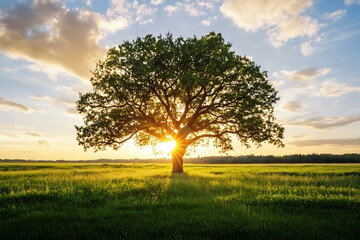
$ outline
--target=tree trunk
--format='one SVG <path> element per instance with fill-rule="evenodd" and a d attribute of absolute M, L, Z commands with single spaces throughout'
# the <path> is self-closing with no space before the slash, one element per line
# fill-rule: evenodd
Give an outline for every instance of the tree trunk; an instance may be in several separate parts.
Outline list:
<path fill-rule="evenodd" d="M 185 153 L 186 149 L 187 146 L 184 146 L 180 144 L 177 144 L 177 145 L 173 151 L 172 152 L 172 164 L 173 170 L 172 168 L 172 173 L 182 173 L 183 171 L 183 157 Z"/>

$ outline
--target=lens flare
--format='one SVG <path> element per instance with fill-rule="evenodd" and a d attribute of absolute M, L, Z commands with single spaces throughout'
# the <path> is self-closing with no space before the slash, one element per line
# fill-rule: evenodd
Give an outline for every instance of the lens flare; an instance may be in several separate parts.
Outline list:
<path fill-rule="evenodd" d="M 163 154 L 167 154 L 171 153 L 171 151 L 176 147 L 176 143 L 173 139 L 172 141 L 167 141 L 158 143 L 155 148 L 158 152 Z"/>

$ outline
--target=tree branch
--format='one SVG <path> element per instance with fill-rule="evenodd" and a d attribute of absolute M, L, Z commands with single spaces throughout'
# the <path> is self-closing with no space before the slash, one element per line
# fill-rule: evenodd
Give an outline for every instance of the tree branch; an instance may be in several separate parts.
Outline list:
<path fill-rule="evenodd" d="M 154 86 L 153 89 L 152 89 L 155 95 L 159 100 L 164 107 L 174 126 L 178 125 L 177 124 L 177 122 L 175 118 L 172 113 L 171 114 L 170 108 L 164 101 L 157 91 L 156 90 Z"/>
<path fill-rule="evenodd" d="M 124 143 L 132 138 L 138 131 L 137 131 L 133 132 L 133 133 L 129 135 L 130 136 L 120 141 L 114 140 L 118 145 L 119 143 L 119 145 Z"/>
<path fill-rule="evenodd" d="M 225 134 L 239 134 L 239 133 L 232 131 L 225 131 L 215 134 L 203 134 L 195 137 L 191 139 L 187 140 L 187 142 L 189 145 L 192 144 L 202 138 L 220 138 Z"/>
<path fill-rule="evenodd" d="M 206 87 L 204 86 L 203 85 L 201 89 L 203 90 L 204 94 L 196 110 L 186 125 L 186 127 L 191 129 L 193 124 L 194 124 L 198 117 L 201 115 L 200 112 L 202 110 L 203 106 L 202 106 L 206 99 Z"/>

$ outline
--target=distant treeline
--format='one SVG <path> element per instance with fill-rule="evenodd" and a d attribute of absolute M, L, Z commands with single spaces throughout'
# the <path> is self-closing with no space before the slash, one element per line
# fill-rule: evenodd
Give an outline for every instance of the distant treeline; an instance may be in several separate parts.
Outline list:
<path fill-rule="evenodd" d="M 213 156 L 209 157 L 189 158 L 184 159 L 185 163 L 217 164 L 221 164 L 258 163 L 360 163 L 360 154 L 345 154 L 341 155 L 329 154 L 310 154 L 306 155 L 296 154 L 298 155 L 274 156 L 270 155 L 262 156 L 251 155 L 239 156 Z M 54 162 L 59 163 L 64 162 L 87 163 L 170 163 L 172 159 L 165 159 L 108 159 L 86 160 L 36 160 L 14 159 L 1 159 L 0 162 Z"/>
<path fill-rule="evenodd" d="M 297 155 L 273 156 L 274 155 L 258 156 L 254 155 L 236 156 L 207 157 L 188 159 L 184 160 L 187 162 L 196 163 L 217 163 L 215 164 L 221 163 L 225 164 L 246 163 L 360 163 L 360 154 L 345 154 L 341 155 L 329 154 L 313 154 L 303 155 L 299 154 Z"/>

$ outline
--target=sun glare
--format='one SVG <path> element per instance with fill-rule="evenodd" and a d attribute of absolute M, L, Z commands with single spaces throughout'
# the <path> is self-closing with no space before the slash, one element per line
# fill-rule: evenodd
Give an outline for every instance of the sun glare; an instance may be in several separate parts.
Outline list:
<path fill-rule="evenodd" d="M 173 140 L 171 141 L 161 142 L 157 144 L 155 148 L 157 152 L 164 154 L 168 154 L 172 152 L 171 151 L 175 148 L 176 144 L 177 143 Z"/>

